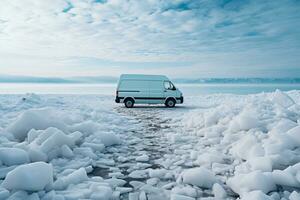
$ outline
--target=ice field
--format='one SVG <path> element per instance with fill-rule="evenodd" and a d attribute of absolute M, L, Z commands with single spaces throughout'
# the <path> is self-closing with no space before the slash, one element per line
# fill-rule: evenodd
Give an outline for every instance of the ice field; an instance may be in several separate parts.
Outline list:
<path fill-rule="evenodd" d="M 278 90 L 275 92 L 244 95 L 224 94 L 210 94 L 198 96 L 189 96 L 185 98 L 185 103 L 174 108 L 166 108 L 162 106 L 138 106 L 128 110 L 122 105 L 114 103 L 114 97 L 109 95 L 0 95 L 0 199 L 61 200 L 91 199 L 106 200 L 128 199 L 133 200 L 202 200 L 217 199 L 268 200 L 300 200 L 300 90 L 284 92 Z"/>

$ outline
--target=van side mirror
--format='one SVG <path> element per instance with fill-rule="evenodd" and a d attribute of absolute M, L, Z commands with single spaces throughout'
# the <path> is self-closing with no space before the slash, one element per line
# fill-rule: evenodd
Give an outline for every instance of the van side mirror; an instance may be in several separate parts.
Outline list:
<path fill-rule="evenodd" d="M 176 88 L 177 87 L 173 86 L 172 90 L 176 90 Z"/>

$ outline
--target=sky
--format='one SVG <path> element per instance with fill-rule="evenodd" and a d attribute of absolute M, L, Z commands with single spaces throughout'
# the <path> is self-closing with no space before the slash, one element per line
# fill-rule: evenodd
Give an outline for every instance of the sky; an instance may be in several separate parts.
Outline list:
<path fill-rule="evenodd" d="M 84 76 L 118 76 L 123 73 L 165 74 L 175 78 L 244 77 L 274 77 L 278 78 L 295 77 L 300 77 L 300 0 L 294 0 L 20 0 L 0 0 L 0 74 L 55 77 Z"/>

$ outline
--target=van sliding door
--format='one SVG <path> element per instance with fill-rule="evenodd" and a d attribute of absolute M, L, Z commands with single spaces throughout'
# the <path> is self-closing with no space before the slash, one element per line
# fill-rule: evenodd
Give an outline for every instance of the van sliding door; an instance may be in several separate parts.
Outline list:
<path fill-rule="evenodd" d="M 130 97 L 134 98 L 136 103 L 147 103 L 147 100 L 149 96 L 149 93 L 148 82 L 143 80 L 123 80 L 120 85 L 119 91 L 119 95 L 123 97 Z"/>
<path fill-rule="evenodd" d="M 148 102 L 151 104 L 152 102 L 153 104 L 160 103 L 164 103 L 164 92 L 163 81 L 159 80 L 154 80 L 152 81 L 148 81 L 149 83 L 149 98 Z"/>

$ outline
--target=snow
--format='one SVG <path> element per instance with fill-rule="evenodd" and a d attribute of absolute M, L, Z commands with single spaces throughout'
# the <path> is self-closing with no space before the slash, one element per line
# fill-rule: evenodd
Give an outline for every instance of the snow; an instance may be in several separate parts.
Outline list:
<path fill-rule="evenodd" d="M 169 199 L 182 200 L 200 199 L 209 200 L 215 199 L 272 200 L 299 200 L 300 188 L 300 91 L 277 92 L 247 95 L 214 94 L 190 97 L 185 97 L 185 103 L 172 110 L 157 106 L 143 106 L 132 109 L 127 109 L 113 102 L 113 96 L 96 95 L 0 95 L 0 113 L 0 199 L 55 199 L 59 200 L 88 199 L 123 200 L 132 199 L 142 200 L 146 199 L 165 200 Z"/>
<path fill-rule="evenodd" d="M 53 183 L 53 169 L 51 164 L 48 164 L 44 162 L 37 162 L 33 163 L 21 165 L 17 167 L 8 173 L 2 184 L 0 185 L 8 190 L 19 190 L 34 191 L 38 191 L 51 188 Z"/>

